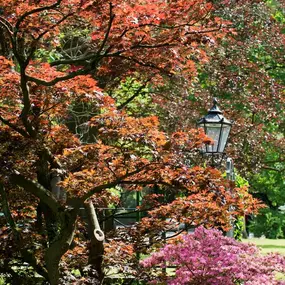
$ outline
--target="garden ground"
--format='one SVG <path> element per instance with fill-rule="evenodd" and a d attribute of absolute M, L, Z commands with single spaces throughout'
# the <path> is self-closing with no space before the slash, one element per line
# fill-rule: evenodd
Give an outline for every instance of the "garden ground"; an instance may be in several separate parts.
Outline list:
<path fill-rule="evenodd" d="M 261 248 L 263 253 L 265 254 L 271 252 L 277 252 L 281 254 L 285 255 L 285 239 L 275 239 L 257 238 L 253 238 L 249 239 L 244 239 L 243 242 L 250 243 L 252 243 L 256 245 Z"/>

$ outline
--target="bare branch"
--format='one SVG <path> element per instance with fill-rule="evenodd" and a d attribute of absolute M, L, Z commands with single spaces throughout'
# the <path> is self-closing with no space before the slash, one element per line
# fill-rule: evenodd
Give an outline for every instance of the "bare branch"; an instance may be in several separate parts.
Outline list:
<path fill-rule="evenodd" d="M 135 181 L 127 180 L 123 180 L 119 183 L 122 185 L 152 185 L 156 184 L 161 185 L 172 187 L 171 186 L 173 187 L 173 185 L 169 183 L 163 182 L 165 181 L 151 180 L 145 180 L 139 181 L 133 180 Z M 182 188 L 181 186 L 180 188 Z"/>
<path fill-rule="evenodd" d="M 55 213 L 58 213 L 61 206 L 56 199 L 52 193 L 46 189 L 41 185 L 38 182 L 30 180 L 19 174 L 12 174 L 10 178 L 11 182 L 21 187 L 22 187 L 28 192 L 34 195 L 39 198 L 42 202 L 49 206 L 51 210 Z"/>
<path fill-rule="evenodd" d="M 124 48 L 124 50 L 120 50 L 113 53 L 107 53 L 109 52 L 111 48 L 109 47 L 104 54 L 98 54 L 98 52 L 89 54 L 89 55 L 84 56 L 75 58 L 61 60 L 57 60 L 53 62 L 51 62 L 50 66 L 55 66 L 63 64 L 72 64 L 93 59 L 93 62 L 99 62 L 99 60 L 105 57 L 113 57 L 117 56 L 126 51 Z M 95 69 L 95 66 L 93 66 L 93 69 Z M 91 68 L 90 71 L 92 70 Z"/>
<path fill-rule="evenodd" d="M 144 209 L 140 209 L 142 210 L 137 209 L 130 211 L 123 212 L 117 213 L 113 212 L 115 213 L 104 217 L 104 219 L 100 219 L 100 221 L 101 223 L 110 219 L 119 217 L 131 214 L 143 213 L 149 211 L 153 210 L 154 208 L 153 206 L 152 208 Z M 121 209 L 119 208 L 112 209 L 108 208 L 98 208 L 99 210 L 106 209 L 114 211 L 118 209 Z"/>
<path fill-rule="evenodd" d="M 80 57 L 62 60 L 58 60 L 51 63 L 51 66 L 54 66 L 62 64 L 73 64 L 79 62 L 90 60 L 92 60 L 91 63 L 91 69 L 95 69 L 97 64 L 103 56 L 102 57 L 101 53 L 105 46 L 109 36 L 113 21 L 115 17 L 115 16 L 112 11 L 113 6 L 112 5 L 110 2 L 110 12 L 109 21 L 106 33 L 105 32 L 105 36 L 97 52 L 96 53 L 88 54 L 90 55 Z"/>
<path fill-rule="evenodd" d="M 4 17 L 0 16 L 0 23 L 4 28 L 5 26 L 5 28 L 12 36 L 13 32 L 13 27 L 10 22 L 5 19 Z"/>
<path fill-rule="evenodd" d="M 109 36 L 113 21 L 115 17 L 115 16 L 112 11 L 113 6 L 112 3 L 109 4 L 110 8 L 109 17 L 109 21 L 106 33 L 105 32 L 105 36 L 97 52 L 95 59 L 101 57 L 99 57 L 104 47 L 105 46 Z M 97 60 L 93 60 L 91 64 L 91 67 L 97 66 L 96 65 Z"/>
<path fill-rule="evenodd" d="M 0 17 L 0 25 L 1 27 L 2 25 L 3 31 L 1 34 L 2 39 L 1 40 L 1 45 L 2 47 L 7 44 L 5 42 L 5 37 L 3 33 L 6 31 L 7 34 L 11 43 L 12 47 L 16 46 L 15 45 L 15 42 L 13 36 L 13 29 L 12 25 L 5 19 L 6 18 Z"/>

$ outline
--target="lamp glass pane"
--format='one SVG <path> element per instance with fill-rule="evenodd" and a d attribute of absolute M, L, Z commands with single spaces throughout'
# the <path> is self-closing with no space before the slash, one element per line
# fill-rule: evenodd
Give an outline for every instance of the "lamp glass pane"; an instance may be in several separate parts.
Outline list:
<path fill-rule="evenodd" d="M 217 152 L 218 150 L 219 137 L 220 135 L 221 124 L 205 124 L 205 132 L 207 136 L 211 138 L 214 142 L 214 144 L 208 145 L 207 146 L 207 152 L 211 153 L 212 152 Z"/>
<path fill-rule="evenodd" d="M 230 132 L 231 126 L 227 125 L 222 125 L 221 137 L 220 140 L 219 149 L 218 151 L 222 153 L 224 151 L 228 138 Z"/>
<path fill-rule="evenodd" d="M 208 151 L 207 146 L 204 144 L 203 144 L 200 149 L 201 152 L 203 153 L 207 153 Z M 202 128 L 206 134 L 206 127 L 203 121 L 202 123 L 200 123 L 198 124 L 198 128 Z"/>

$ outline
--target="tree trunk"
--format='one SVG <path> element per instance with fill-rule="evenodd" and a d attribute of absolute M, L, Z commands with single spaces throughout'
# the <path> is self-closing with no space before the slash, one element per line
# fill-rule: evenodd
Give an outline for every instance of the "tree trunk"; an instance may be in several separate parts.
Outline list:
<path fill-rule="evenodd" d="M 59 264 L 62 257 L 67 250 L 68 250 L 73 239 L 75 228 L 75 224 L 78 213 L 78 208 L 72 209 L 68 209 L 57 212 L 52 211 L 52 209 L 42 201 L 39 206 L 38 220 L 40 223 L 41 217 L 41 210 L 44 217 L 46 229 L 48 237 L 48 247 L 45 254 L 45 263 L 48 275 L 48 278 L 51 285 L 57 285 L 59 281 Z M 49 154 L 47 149 L 43 149 L 39 154 L 39 158 L 37 168 L 37 179 L 40 184 L 53 193 L 54 197 L 58 200 L 64 203 L 66 199 L 65 191 L 56 184 L 61 181 L 62 170 L 53 168 L 49 160 Z"/>
<path fill-rule="evenodd" d="M 5 57 L 9 56 L 9 51 L 11 50 L 8 43 L 9 43 L 9 40 L 7 38 L 7 34 L 5 34 L 5 32 L 3 28 L 0 28 L 0 55 L 5 56 Z"/>
<path fill-rule="evenodd" d="M 88 231 L 90 239 L 89 258 L 88 262 L 96 272 L 94 275 L 91 270 L 91 276 L 97 278 L 98 278 L 99 282 L 101 282 L 102 281 L 104 277 L 104 273 L 102 269 L 102 266 L 104 250 L 103 241 L 104 243 L 104 234 L 100 227 L 94 207 L 92 203 L 93 202 L 85 203 L 85 207 L 88 220 Z"/>
<path fill-rule="evenodd" d="M 61 214 L 61 223 L 60 223 L 62 227 L 59 235 L 56 240 L 51 243 L 49 247 L 46 251 L 45 258 L 46 266 L 48 273 L 49 281 L 51 285 L 55 285 L 59 284 L 59 263 L 62 257 L 69 248 L 73 240 L 75 228 L 75 224 L 78 212 L 78 210 L 73 210 L 70 212 L 66 212 Z"/>

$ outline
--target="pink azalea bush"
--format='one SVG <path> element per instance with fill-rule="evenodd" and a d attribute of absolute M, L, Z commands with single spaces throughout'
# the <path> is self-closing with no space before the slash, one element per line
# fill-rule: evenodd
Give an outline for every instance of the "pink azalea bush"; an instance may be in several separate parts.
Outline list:
<path fill-rule="evenodd" d="M 276 280 L 276 272 L 285 273 L 285 257 L 277 254 L 262 255 L 260 251 L 256 246 L 242 243 L 230 238 L 223 236 L 221 232 L 214 229 L 208 230 L 202 227 L 198 227 L 193 234 L 188 234 L 183 236 L 181 241 L 177 243 L 168 245 L 141 262 L 146 271 L 152 284 L 186 285 L 234 285 L 238 284 L 243 285 L 285 285 L 285 281 L 280 280 Z M 175 266 L 175 274 L 165 274 L 166 270 L 160 268 Z"/>

